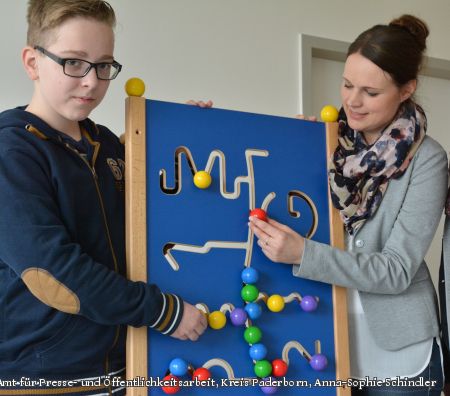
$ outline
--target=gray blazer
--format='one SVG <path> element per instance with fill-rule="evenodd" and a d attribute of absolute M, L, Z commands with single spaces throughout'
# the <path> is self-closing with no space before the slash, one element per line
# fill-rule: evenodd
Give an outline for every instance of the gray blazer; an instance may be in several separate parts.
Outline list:
<path fill-rule="evenodd" d="M 426 136 L 403 176 L 390 181 L 383 199 L 375 215 L 364 224 L 350 241 L 351 245 L 351 252 L 341 250 L 307 239 L 301 264 L 294 266 L 293 272 L 295 276 L 337 285 L 358 290 L 370 329 L 376 343 L 385 350 L 395 350 L 437 336 L 439 332 L 436 295 L 424 257 L 429 247 L 439 222 L 442 213 L 447 191 L 447 158 L 444 150 L 436 141 Z"/>
<path fill-rule="evenodd" d="M 443 337 L 445 337 L 446 346 L 450 346 L 450 333 L 449 329 L 450 323 L 450 217 L 447 216 L 445 220 L 443 239 L 443 252 L 442 261 L 444 273 L 444 279 L 442 279 L 445 295 L 445 300 L 447 328 L 447 333 L 445 333 L 445 329 L 443 327 Z M 442 285 L 439 286 L 442 287 Z"/>

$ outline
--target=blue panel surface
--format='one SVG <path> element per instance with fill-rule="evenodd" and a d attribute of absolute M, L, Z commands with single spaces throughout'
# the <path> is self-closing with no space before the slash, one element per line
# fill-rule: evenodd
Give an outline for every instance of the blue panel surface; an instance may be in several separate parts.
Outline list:
<path fill-rule="evenodd" d="M 243 307 L 244 303 L 240 296 L 242 286 L 241 273 L 244 267 L 246 250 L 215 247 L 205 254 L 172 250 L 172 254 L 181 268 L 175 272 L 163 254 L 163 247 L 169 242 L 185 245 L 202 246 L 209 241 L 235 242 L 246 243 L 248 238 L 249 194 L 251 190 L 249 183 L 241 179 L 239 196 L 234 199 L 227 199 L 220 193 L 220 166 L 217 158 L 211 170 L 212 184 L 208 189 L 199 189 L 193 184 L 191 172 L 185 154 L 181 158 L 181 190 L 176 194 L 168 194 L 162 191 L 160 184 L 160 170 L 166 170 L 168 188 L 175 185 L 174 159 L 177 148 L 184 147 L 190 150 L 197 169 L 204 170 L 212 152 L 221 151 L 225 159 L 226 177 L 226 191 L 235 191 L 235 179 L 249 176 L 245 152 L 250 149 L 264 151 L 269 155 L 252 157 L 254 180 L 255 207 L 260 207 L 268 194 L 276 193 L 268 208 L 269 216 L 305 235 L 312 224 L 312 212 L 303 200 L 294 198 L 294 209 L 301 213 L 299 218 L 292 217 L 287 210 L 287 194 L 293 189 L 307 194 L 315 204 L 318 214 L 318 227 L 312 239 L 326 243 L 330 241 L 329 228 L 326 145 L 325 124 L 316 122 L 218 109 L 203 109 L 193 106 L 146 100 L 147 143 L 147 203 L 148 281 L 157 284 L 163 291 L 175 293 L 192 304 L 205 303 L 211 311 L 219 310 L 223 304 L 230 303 L 237 307 Z M 322 372 L 314 371 L 295 349 L 289 353 L 290 364 L 286 379 L 299 386 L 279 388 L 278 394 L 295 395 L 301 392 L 319 394 L 336 394 L 334 387 L 314 387 L 317 378 L 325 380 L 335 378 L 332 289 L 328 285 L 292 277 L 292 266 L 273 263 L 266 258 L 254 242 L 251 257 L 251 266 L 259 271 L 260 278 L 256 285 L 261 292 L 286 296 L 293 292 L 303 295 L 317 296 L 320 301 L 316 312 L 304 312 L 296 302 L 289 303 L 281 313 L 270 312 L 262 301 L 263 315 L 253 323 L 263 332 L 262 343 L 268 348 L 268 361 L 279 358 L 287 341 L 298 341 L 310 354 L 314 354 L 314 341 L 320 340 L 323 354 L 327 356 L 330 365 Z M 214 357 L 228 361 L 236 378 L 255 378 L 248 345 L 243 337 L 244 327 L 236 327 L 231 324 L 227 313 L 227 325 L 221 330 L 208 329 L 198 342 L 180 341 L 148 330 L 148 377 L 164 377 L 173 358 L 181 358 L 197 368 Z M 257 385 L 239 388 L 222 386 L 221 379 L 228 378 L 222 367 L 213 367 L 211 371 L 218 386 L 183 388 L 178 394 L 201 395 L 223 394 L 263 395 Z M 164 395 L 161 389 L 155 387 L 148 390 L 153 395 Z"/>

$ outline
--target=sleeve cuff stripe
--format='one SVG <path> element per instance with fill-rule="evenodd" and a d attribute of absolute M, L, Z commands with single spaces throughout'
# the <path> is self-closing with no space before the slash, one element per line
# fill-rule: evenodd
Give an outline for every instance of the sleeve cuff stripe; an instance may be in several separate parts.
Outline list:
<path fill-rule="evenodd" d="M 179 297 L 175 295 L 173 295 L 176 301 L 176 306 L 175 313 L 172 319 L 171 320 L 171 324 L 169 328 L 162 333 L 164 334 L 170 334 L 178 322 L 178 317 L 179 319 L 180 313 L 181 303 Z"/>
<path fill-rule="evenodd" d="M 164 293 L 161 293 L 163 300 L 163 304 L 161 312 L 159 316 L 155 322 L 151 325 L 149 326 L 152 328 L 154 327 L 160 322 L 164 315 L 164 313 L 166 309 L 166 297 Z"/>
<path fill-rule="evenodd" d="M 166 296 L 168 300 L 167 309 L 167 310 L 164 314 L 164 320 L 155 328 L 159 331 L 164 331 L 169 324 L 171 320 L 173 314 L 174 306 L 174 300 L 173 295 L 167 294 Z"/>

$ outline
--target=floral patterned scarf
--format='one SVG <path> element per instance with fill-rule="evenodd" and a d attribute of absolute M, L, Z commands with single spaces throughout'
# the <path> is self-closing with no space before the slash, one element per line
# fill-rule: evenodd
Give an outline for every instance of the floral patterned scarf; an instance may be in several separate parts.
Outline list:
<path fill-rule="evenodd" d="M 329 177 L 331 197 L 334 206 L 339 210 L 347 231 L 351 236 L 359 229 L 368 218 L 372 217 L 378 208 L 391 178 L 398 178 L 403 175 L 424 137 L 427 129 L 427 122 L 425 114 L 422 108 L 411 101 L 407 101 L 400 108 L 394 120 L 385 129 L 377 141 L 371 145 L 367 144 L 362 134 L 350 128 L 347 123 L 345 112 L 341 109 L 339 113 L 339 132 L 338 145 L 330 161 Z"/>

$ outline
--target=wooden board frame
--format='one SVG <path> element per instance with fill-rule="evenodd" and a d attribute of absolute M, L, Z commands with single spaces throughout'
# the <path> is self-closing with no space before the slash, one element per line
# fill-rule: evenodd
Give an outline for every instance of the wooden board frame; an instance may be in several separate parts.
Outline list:
<path fill-rule="evenodd" d="M 127 97 L 126 102 L 126 121 L 125 146 L 126 170 L 125 174 L 126 186 L 126 247 L 127 275 L 130 280 L 147 282 L 146 205 L 146 106 L 144 97 Z M 341 287 L 333 286 L 333 303 L 335 352 L 336 360 L 336 379 L 347 380 L 350 374 L 349 357 L 346 290 Z M 147 327 L 136 328 L 129 326 L 127 335 L 126 360 L 126 377 L 130 380 L 138 377 L 147 378 L 148 369 L 147 356 Z M 344 232 L 342 222 L 338 212 L 332 205 L 329 196 L 330 238 L 330 244 L 335 247 L 344 249 Z M 337 146 L 337 123 L 326 123 L 327 159 Z M 135 396 L 144 396 L 148 394 L 147 388 L 141 387 L 129 387 L 126 395 Z M 337 387 L 336 391 L 338 396 L 350 396 L 350 388 Z"/>

